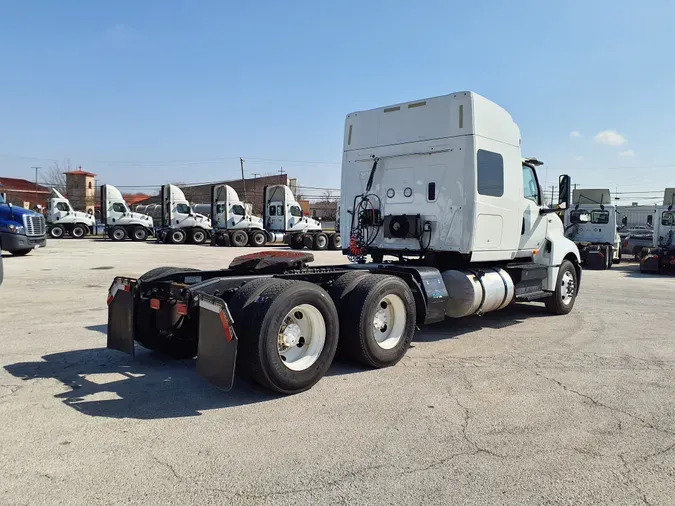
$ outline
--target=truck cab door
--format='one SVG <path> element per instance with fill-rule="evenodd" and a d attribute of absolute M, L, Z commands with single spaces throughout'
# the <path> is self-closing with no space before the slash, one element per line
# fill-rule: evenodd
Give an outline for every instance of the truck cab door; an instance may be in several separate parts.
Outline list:
<path fill-rule="evenodd" d="M 288 229 L 292 230 L 301 228 L 300 223 L 303 219 L 303 215 L 301 207 L 296 203 L 287 204 L 288 218 Z"/>
<path fill-rule="evenodd" d="M 540 210 L 543 206 L 543 202 L 541 192 L 536 173 L 533 167 L 523 164 L 522 168 L 523 174 L 522 221 L 521 236 L 519 246 L 519 256 L 531 255 L 534 250 L 540 249 L 543 245 L 546 238 L 548 219 L 558 219 L 550 214 L 546 215 L 540 214 Z"/>
<path fill-rule="evenodd" d="M 267 215 L 267 221 L 266 226 L 269 230 L 276 231 L 286 231 L 285 223 L 284 210 L 282 202 L 274 201 L 268 204 Z"/>
<path fill-rule="evenodd" d="M 185 203 L 178 203 L 174 205 L 171 225 L 185 224 L 186 226 L 193 218 L 191 217 L 192 211 L 189 205 Z"/>
<path fill-rule="evenodd" d="M 230 217 L 228 225 L 231 227 L 235 227 L 239 226 L 240 227 L 245 218 L 245 210 L 243 205 L 239 203 L 230 204 L 230 210 L 229 208 Z"/>
<path fill-rule="evenodd" d="M 126 205 L 122 202 L 111 202 L 107 215 L 109 223 L 107 224 L 112 224 L 117 222 L 121 220 L 126 215 L 127 211 Z"/>

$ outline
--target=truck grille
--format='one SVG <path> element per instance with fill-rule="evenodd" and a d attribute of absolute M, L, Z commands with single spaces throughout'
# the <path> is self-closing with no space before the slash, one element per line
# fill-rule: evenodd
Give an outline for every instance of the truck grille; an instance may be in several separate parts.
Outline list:
<path fill-rule="evenodd" d="M 23 218 L 25 231 L 27 236 L 41 236 L 45 235 L 46 230 L 44 216 L 35 214 L 37 215 L 24 215 Z"/>

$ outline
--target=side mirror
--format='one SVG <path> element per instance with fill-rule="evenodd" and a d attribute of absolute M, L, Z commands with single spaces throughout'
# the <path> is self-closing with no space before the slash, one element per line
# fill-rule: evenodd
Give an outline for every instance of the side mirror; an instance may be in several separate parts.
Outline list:
<path fill-rule="evenodd" d="M 571 201 L 571 180 L 570 176 L 566 175 L 561 175 L 559 178 L 559 199 L 558 204 L 561 209 L 567 209 Z"/>
<path fill-rule="evenodd" d="M 590 216 L 588 213 L 584 213 L 579 215 L 579 222 L 582 223 L 588 223 L 590 220 Z"/>

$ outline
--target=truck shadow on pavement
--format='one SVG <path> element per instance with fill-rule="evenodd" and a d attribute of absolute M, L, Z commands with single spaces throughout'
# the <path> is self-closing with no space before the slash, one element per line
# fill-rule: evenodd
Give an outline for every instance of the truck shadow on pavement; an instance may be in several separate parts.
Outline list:
<path fill-rule="evenodd" d="M 482 316 L 472 316 L 455 319 L 447 319 L 442 322 L 426 326 L 416 333 L 413 342 L 413 347 L 416 342 L 433 342 L 448 339 L 455 339 L 467 334 L 484 329 L 500 329 L 519 324 L 528 319 L 552 316 L 542 303 L 518 303 L 499 311 L 487 313 Z"/>
<path fill-rule="evenodd" d="M 240 377 L 236 378 L 234 388 L 227 393 L 218 389 L 197 375 L 194 360 L 168 360 L 164 356 L 137 347 L 135 359 L 122 353 L 102 348 L 69 351 L 42 356 L 42 361 L 18 363 L 4 366 L 9 373 L 24 380 L 57 379 L 68 390 L 54 395 L 67 405 L 88 416 L 117 418 L 154 419 L 199 416 L 201 411 L 206 410 L 248 405 L 275 399 L 281 397 L 262 389 Z"/>

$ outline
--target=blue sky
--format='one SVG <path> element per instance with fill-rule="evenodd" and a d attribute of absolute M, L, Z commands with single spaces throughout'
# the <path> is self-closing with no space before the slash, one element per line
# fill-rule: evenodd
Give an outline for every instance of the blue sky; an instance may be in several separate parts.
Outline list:
<path fill-rule="evenodd" d="M 338 188 L 344 116 L 349 112 L 467 89 L 479 92 L 508 109 L 522 130 L 524 155 L 540 157 L 549 166 L 543 175 L 551 185 L 559 172 L 568 172 L 578 184 L 636 193 L 675 185 L 675 129 L 674 2 L 582 1 L 358 1 L 322 2 L 301 0 L 236 2 L 228 1 L 118 0 L 114 2 L 25 0 L 0 4 L 0 175 L 33 178 L 31 167 L 65 159 L 99 174 L 102 181 L 118 185 L 157 185 L 170 181 L 195 182 L 238 177 L 240 155 L 247 159 L 246 172 L 266 174 L 283 168 L 303 185 Z M 624 195 L 628 201 L 649 194 Z"/>

